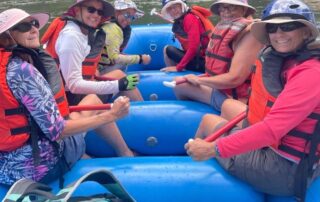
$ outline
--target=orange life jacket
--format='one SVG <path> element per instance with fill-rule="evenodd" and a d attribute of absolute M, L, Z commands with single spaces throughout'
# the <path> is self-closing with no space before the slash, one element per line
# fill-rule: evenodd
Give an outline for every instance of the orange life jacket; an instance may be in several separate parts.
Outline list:
<path fill-rule="evenodd" d="M 207 73 L 212 76 L 227 73 L 229 70 L 234 53 L 232 49 L 232 43 L 238 36 L 244 32 L 247 32 L 246 27 L 253 22 L 252 21 L 244 18 L 239 18 L 233 21 L 223 21 L 218 23 L 215 28 L 212 34 L 211 39 L 208 45 L 206 53 L 206 63 L 205 65 Z M 226 89 L 222 91 L 231 96 L 235 99 L 248 97 L 248 90 L 250 86 L 250 82 L 248 78 L 248 80 L 239 86 L 233 89 Z"/>
<path fill-rule="evenodd" d="M 17 109 L 22 109 L 19 103 L 12 94 L 10 89 L 6 81 L 6 68 L 9 60 L 11 56 L 11 52 L 8 52 L 3 49 L 0 49 L 0 84 L 0 94 L 1 98 L 0 101 L 0 111 L 1 109 L 0 118 L 0 151 L 11 151 L 22 146 L 29 138 L 30 129 L 29 124 L 28 118 Z"/>
<path fill-rule="evenodd" d="M 256 63 L 255 70 L 252 76 L 252 87 L 250 96 L 249 101 L 249 106 L 247 114 L 247 121 L 249 125 L 262 121 L 269 112 L 273 104 L 283 89 L 286 78 L 281 79 L 281 74 L 283 62 L 283 58 L 276 55 L 272 54 L 270 50 L 266 50 L 260 57 L 260 60 L 257 60 Z M 303 121 L 297 127 L 292 130 L 276 144 L 271 147 L 283 154 L 284 153 L 287 157 L 297 161 L 305 156 L 309 151 L 305 148 L 299 151 L 287 145 L 281 144 L 285 141 L 288 142 L 292 142 L 297 141 L 297 138 L 301 138 L 306 141 L 305 145 L 311 146 L 307 142 L 311 141 L 313 135 L 319 136 L 319 130 L 320 128 L 314 127 L 314 131 L 306 132 L 305 126 L 306 126 L 307 121 L 310 125 L 310 120 L 315 125 L 320 125 L 320 109 L 313 112 Z M 298 64 L 313 56 L 309 53 L 307 53 L 311 55 L 306 57 L 301 55 L 302 61 L 299 61 L 298 57 L 292 64 Z M 319 145 L 319 142 L 315 144 Z"/>
<path fill-rule="evenodd" d="M 91 45 L 90 43 L 91 49 L 91 50 L 89 54 L 82 63 L 82 75 L 84 79 L 89 80 L 93 80 L 95 75 L 98 63 L 100 60 L 101 56 L 101 52 L 105 41 L 105 37 L 104 32 L 100 30 L 101 31 L 98 31 L 96 36 L 100 36 L 95 38 L 99 38 L 99 41 L 95 40 Z M 58 56 L 55 49 L 55 45 L 58 38 L 59 34 L 66 24 L 68 20 L 73 21 L 77 23 L 77 21 L 70 17 L 64 17 L 59 17 L 53 20 L 53 21 L 48 28 L 41 39 L 41 43 L 46 45 L 46 50 L 55 60 L 58 65 L 60 64 Z"/>
<path fill-rule="evenodd" d="M 201 34 L 200 39 L 202 40 L 205 38 L 209 39 L 211 36 L 213 29 L 214 31 L 214 26 L 210 20 L 209 18 L 212 14 L 209 10 L 200 6 L 192 6 L 192 8 L 181 17 L 174 22 L 172 30 L 175 35 L 175 36 L 179 41 L 184 51 L 188 49 L 188 36 L 186 32 L 184 31 L 183 26 L 183 20 L 185 15 L 189 13 L 191 13 L 197 17 L 199 19 L 203 26 L 205 30 L 205 32 Z M 201 42 L 199 48 L 200 52 L 199 54 L 204 56 L 207 46 L 201 46 Z"/>
<path fill-rule="evenodd" d="M 27 109 L 18 102 L 12 93 L 7 83 L 6 74 L 7 65 L 11 56 L 13 52 L 0 49 L 0 95 L 1 96 L 0 103 L 0 109 L 1 113 L 0 118 L 0 151 L 11 151 L 16 149 L 24 145 L 29 139 L 31 135 L 37 135 L 43 132 L 34 125 L 37 124 L 33 121 L 31 116 Z M 62 80 L 57 79 L 60 75 L 56 68 L 52 68 L 51 66 L 43 69 L 46 71 L 47 78 L 46 78 L 52 90 L 55 94 L 55 98 L 58 104 L 59 109 L 62 115 L 66 117 L 69 113 L 69 110 L 64 91 Z M 39 51 L 39 60 L 42 64 L 47 65 L 56 65 L 52 59 L 50 63 L 51 57 L 43 52 Z M 18 51 L 21 53 L 21 50 Z M 29 52 L 22 52 L 25 53 Z"/>

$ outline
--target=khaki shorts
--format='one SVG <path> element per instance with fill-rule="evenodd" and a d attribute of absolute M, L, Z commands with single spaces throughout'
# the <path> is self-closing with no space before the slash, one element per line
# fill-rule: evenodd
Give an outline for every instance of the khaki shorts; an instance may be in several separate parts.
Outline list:
<path fill-rule="evenodd" d="M 298 165 L 295 163 L 286 159 L 279 155 L 270 148 L 266 147 L 261 149 L 239 155 L 235 156 L 231 158 L 224 158 L 218 157 L 216 158 L 220 165 L 228 172 L 253 186 L 256 189 L 262 192 L 274 195 L 286 196 L 290 196 L 294 195 L 294 180 L 296 171 Z M 318 166 L 313 175 L 312 180 L 309 180 L 309 186 L 316 177 L 320 176 L 320 166 Z M 237 127 L 235 127 L 227 134 L 225 136 L 232 134 L 241 129 Z M 217 128 L 220 126 L 218 124 Z"/>

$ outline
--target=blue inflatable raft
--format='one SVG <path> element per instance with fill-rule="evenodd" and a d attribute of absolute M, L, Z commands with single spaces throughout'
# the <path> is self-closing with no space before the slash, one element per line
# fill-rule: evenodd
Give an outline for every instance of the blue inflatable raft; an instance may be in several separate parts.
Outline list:
<path fill-rule="evenodd" d="M 103 168 L 110 170 L 118 179 L 136 201 L 141 202 L 175 202 L 179 201 L 190 202 L 196 201 L 201 202 L 222 201 L 231 202 L 235 201 L 244 202 L 294 202 L 294 197 L 286 197 L 270 196 L 257 191 L 247 184 L 227 174 L 214 159 L 203 162 L 192 161 L 185 153 L 183 146 L 189 138 L 193 137 L 204 113 L 219 113 L 208 106 L 200 103 L 184 101 L 176 101 L 172 89 L 163 86 L 162 81 L 171 81 L 175 76 L 179 76 L 192 72 L 166 73 L 155 71 L 143 71 L 147 70 L 156 70 L 164 67 L 162 52 L 163 47 L 168 44 L 179 46 L 178 42 L 173 37 L 170 25 L 133 26 L 132 36 L 125 53 L 144 54 L 150 54 L 153 60 L 149 66 L 136 65 L 128 67 L 130 71 L 139 71 L 141 78 L 140 89 L 145 100 L 156 100 L 158 101 L 132 102 L 129 116 L 118 121 L 117 123 L 129 147 L 144 156 L 132 158 L 103 158 L 109 156 L 113 156 L 112 150 L 92 131 L 86 137 L 88 153 L 101 158 L 80 160 L 65 177 L 65 184 L 69 184 L 90 171 Z M 308 191 L 306 202 L 320 202 L 320 177 L 311 186 Z M 102 192 L 103 188 L 96 184 L 84 183 L 75 194 L 90 194 Z M 0 186 L 0 200 L 4 197 L 9 187 Z M 58 180 L 50 184 L 57 193 L 58 189 Z"/>
<path fill-rule="evenodd" d="M 150 64 L 146 66 L 144 65 L 130 65 L 127 71 L 155 70 L 157 70 L 165 66 L 163 59 L 163 48 L 167 45 L 173 45 L 179 47 L 181 47 L 179 42 L 175 38 L 171 30 L 172 24 L 150 25 L 139 25 L 133 26 L 130 39 L 124 52 L 128 54 L 149 54 L 152 59 Z"/>

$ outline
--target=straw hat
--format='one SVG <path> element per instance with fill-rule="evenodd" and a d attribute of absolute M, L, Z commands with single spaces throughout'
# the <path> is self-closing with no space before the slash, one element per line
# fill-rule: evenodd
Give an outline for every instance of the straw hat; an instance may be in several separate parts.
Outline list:
<path fill-rule="evenodd" d="M 115 16 L 114 15 L 114 10 L 113 6 L 109 3 L 103 0 L 98 0 L 103 3 L 104 18 L 105 17 Z M 75 16 L 75 12 L 74 9 L 77 5 L 78 6 L 84 2 L 89 1 L 91 0 L 76 0 L 76 2 L 69 7 L 66 14 L 71 16 Z"/>
<path fill-rule="evenodd" d="M 218 15 L 219 15 L 219 13 L 218 9 L 220 4 L 229 4 L 233 5 L 240 6 L 244 7 L 248 9 L 246 15 L 245 13 L 245 17 L 252 15 L 256 12 L 256 9 L 253 7 L 249 5 L 247 0 L 217 0 L 217 1 L 210 5 L 210 9 L 213 14 Z"/>
<path fill-rule="evenodd" d="M 39 22 L 40 27 L 38 28 L 40 29 L 48 22 L 49 18 L 49 14 L 45 13 L 39 13 L 29 14 L 23 10 L 15 8 L 11 9 L 9 9 L 4 11 L 0 13 L 0 34 L 1 34 L 10 29 L 26 18 L 31 17 L 34 19 L 38 20 Z"/>

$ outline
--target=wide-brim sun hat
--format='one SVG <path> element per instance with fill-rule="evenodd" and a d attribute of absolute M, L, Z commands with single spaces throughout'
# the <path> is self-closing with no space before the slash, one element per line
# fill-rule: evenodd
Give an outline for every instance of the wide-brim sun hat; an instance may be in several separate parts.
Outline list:
<path fill-rule="evenodd" d="M 212 13 L 219 16 L 219 10 L 218 10 L 220 5 L 223 4 L 229 4 L 233 5 L 240 6 L 247 8 L 247 13 L 246 11 L 245 17 L 247 17 L 251 15 L 255 14 L 256 10 L 255 8 L 250 5 L 249 5 L 247 0 L 217 0 L 217 1 L 213 3 L 210 5 L 210 9 Z"/>
<path fill-rule="evenodd" d="M 136 3 L 131 0 L 115 0 L 114 5 L 115 10 L 122 10 L 129 9 L 131 8 L 136 10 L 136 16 L 139 18 L 143 16 L 144 16 L 144 12 L 142 10 L 138 9 Z"/>
<path fill-rule="evenodd" d="M 251 32 L 255 38 L 264 44 L 268 44 L 269 42 L 269 37 L 267 32 L 266 31 L 266 24 L 270 23 L 275 24 L 279 24 L 293 22 L 299 22 L 304 24 L 310 30 L 311 34 L 311 39 L 316 39 L 319 35 L 319 29 L 312 23 L 306 20 L 302 19 L 292 19 L 291 17 L 287 17 L 284 16 L 280 17 L 275 17 L 268 20 L 261 21 L 257 22 L 254 23 L 251 28 Z"/>
<path fill-rule="evenodd" d="M 49 14 L 45 13 L 36 13 L 30 14 L 25 11 L 21 9 L 16 8 L 12 8 L 4 11 L 0 13 L 0 34 L 1 34 L 10 29 L 19 23 L 23 20 L 29 17 L 30 17 L 39 21 L 39 29 L 43 28 L 46 24 L 48 21 L 50 17 Z"/>
<path fill-rule="evenodd" d="M 167 9 L 169 7 L 175 4 L 181 4 L 182 12 L 182 13 L 186 12 L 189 8 L 185 2 L 186 1 L 180 0 L 163 0 L 162 2 L 163 6 L 161 10 L 161 15 L 167 19 L 173 20 L 170 14 L 168 14 Z"/>
<path fill-rule="evenodd" d="M 103 6 L 104 16 L 106 18 L 113 16 L 114 16 L 114 7 L 110 3 L 103 0 L 97 0 L 101 2 L 102 2 Z M 81 5 L 83 2 L 90 1 L 92 0 L 76 0 L 76 2 L 70 6 L 67 10 L 66 14 L 74 17 L 75 15 L 74 7 L 75 9 L 75 7 Z"/>

